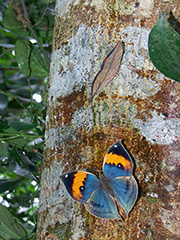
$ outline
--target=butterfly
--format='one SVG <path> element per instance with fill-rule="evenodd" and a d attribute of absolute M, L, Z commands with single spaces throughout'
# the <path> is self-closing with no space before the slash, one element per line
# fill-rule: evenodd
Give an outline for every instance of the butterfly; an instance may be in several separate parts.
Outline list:
<path fill-rule="evenodd" d="M 105 156 L 102 168 L 104 175 L 100 173 L 99 178 L 95 175 L 91 173 L 83 171 L 77 171 L 68 173 L 60 176 L 60 178 L 64 184 L 67 191 L 73 199 L 79 202 L 84 204 L 87 210 L 93 215 L 99 218 L 106 219 L 122 219 L 122 218 L 119 212 L 119 206 L 123 208 L 127 216 L 133 207 L 137 199 L 138 191 L 138 186 L 136 180 L 132 174 L 133 168 L 133 164 L 132 160 L 130 156 L 122 144 L 122 140 L 118 140 L 109 150 Z"/>

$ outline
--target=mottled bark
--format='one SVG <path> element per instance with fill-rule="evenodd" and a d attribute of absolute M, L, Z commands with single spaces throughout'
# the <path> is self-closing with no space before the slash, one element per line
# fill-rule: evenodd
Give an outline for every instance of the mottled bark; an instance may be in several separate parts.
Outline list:
<path fill-rule="evenodd" d="M 180 7 L 179 0 L 167 1 L 140 0 L 136 1 L 102 1 L 87 1 L 57 0 L 56 11 L 56 19 L 50 77 L 48 93 L 48 106 L 46 122 L 45 147 L 42 171 L 40 201 L 38 224 L 38 239 L 133 239 L 180 239 L 180 211 L 178 178 L 179 174 L 180 144 L 180 106 L 179 99 L 180 83 L 167 78 L 154 67 L 149 58 L 147 44 L 149 32 L 157 20 L 160 10 L 167 13 L 171 10 L 176 17 L 180 16 Z M 119 139 L 123 139 L 126 147 L 134 159 L 134 174 L 139 184 L 139 194 L 138 199 L 128 218 L 123 222 L 119 220 L 104 220 L 94 217 L 87 212 L 83 205 L 73 201 L 66 192 L 64 186 L 60 181 L 59 176 L 63 173 L 79 170 L 84 170 L 97 174 L 102 168 L 103 159 L 107 150 Z M 119 40 L 124 41 L 125 49 L 121 67 L 116 77 L 100 92 L 90 101 L 91 86 L 94 78 L 107 54 L 115 47 Z"/>

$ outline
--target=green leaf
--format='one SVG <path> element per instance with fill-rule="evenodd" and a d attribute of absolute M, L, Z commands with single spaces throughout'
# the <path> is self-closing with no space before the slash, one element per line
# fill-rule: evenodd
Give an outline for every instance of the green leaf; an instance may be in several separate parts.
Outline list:
<path fill-rule="evenodd" d="M 27 233 L 23 225 L 15 218 L 13 216 L 8 210 L 6 207 L 1 204 L 0 205 L 0 237 L 6 240 L 17 240 L 23 237 L 27 236 Z"/>
<path fill-rule="evenodd" d="M 0 179 L 0 193 L 2 193 L 8 190 L 11 190 L 15 188 L 21 181 L 21 179 L 14 180 L 4 179 Z"/>
<path fill-rule="evenodd" d="M 18 155 L 19 155 L 26 165 L 27 164 L 29 166 L 35 166 L 35 163 L 28 158 L 25 154 L 25 153 L 19 150 L 17 150 Z"/>
<path fill-rule="evenodd" d="M 14 129 L 15 128 L 10 127 L 6 129 L 5 128 L 4 133 L 6 133 L 6 138 L 2 139 L 5 141 L 6 139 L 6 143 L 7 142 L 14 145 L 14 144 L 18 146 L 18 147 L 22 147 L 27 146 L 28 142 L 25 138 L 18 134 L 20 133 Z"/>
<path fill-rule="evenodd" d="M 0 115 L 4 116 L 3 115 L 7 112 L 8 101 L 8 97 L 4 94 L 1 94 L 0 92 Z"/>
<path fill-rule="evenodd" d="M 1 120 L 0 118 L 0 131 L 1 131 L 7 128 L 8 126 L 8 121 L 6 120 Z"/>
<path fill-rule="evenodd" d="M 35 180 L 37 180 L 36 178 L 30 170 L 30 169 L 27 164 L 26 164 L 24 160 L 18 153 L 16 149 L 14 149 L 10 151 L 9 161 L 11 170 L 18 175 L 21 176 Z"/>
<path fill-rule="evenodd" d="M 48 76 L 49 71 L 47 65 L 46 61 L 44 59 L 41 55 L 38 50 L 34 45 L 27 41 L 18 39 L 16 42 L 15 47 L 15 53 L 18 64 L 18 66 L 21 72 L 27 76 L 34 76 L 38 77 L 42 79 Z"/>
<path fill-rule="evenodd" d="M 2 142 L 0 142 L 0 160 L 6 158 L 8 158 L 8 153 L 6 147 L 6 143 Z"/>
<path fill-rule="evenodd" d="M 29 119 L 28 120 L 26 119 L 14 119 L 13 121 L 9 122 L 9 126 L 10 126 L 15 129 L 15 130 L 19 132 L 21 131 L 26 132 L 24 131 L 30 130 L 34 128 L 33 124 L 31 123 Z"/>
<path fill-rule="evenodd" d="M 24 28 L 22 22 L 18 21 L 17 19 L 17 15 L 14 11 L 11 4 L 9 4 L 8 8 L 5 12 L 4 10 L 3 16 L 3 20 L 2 24 L 4 27 L 5 28 L 9 30 L 13 33 L 20 36 L 24 36 L 25 35 Z"/>
<path fill-rule="evenodd" d="M 155 25 L 152 29 L 149 35 L 148 48 L 149 46 L 149 53 L 151 60 L 156 68 L 161 72 L 168 77 L 178 81 L 180 81 L 180 38 L 179 34 L 175 31 L 161 13 L 160 14 L 159 19 Z"/>

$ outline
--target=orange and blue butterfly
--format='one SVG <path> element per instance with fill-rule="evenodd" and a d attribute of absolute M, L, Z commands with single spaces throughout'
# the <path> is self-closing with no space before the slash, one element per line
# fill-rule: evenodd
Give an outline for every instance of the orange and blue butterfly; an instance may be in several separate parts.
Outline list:
<path fill-rule="evenodd" d="M 136 201 L 138 193 L 138 186 L 136 180 L 132 174 L 133 168 L 133 163 L 130 156 L 122 144 L 122 141 L 120 140 L 111 147 L 107 153 L 104 159 L 103 166 L 103 174 L 99 174 L 99 178 L 95 175 L 91 173 L 82 171 L 71 172 L 60 176 L 68 192 L 73 199 L 79 202 L 84 204 L 87 210 L 93 215 L 99 218 L 108 219 L 122 219 L 122 218 L 119 212 L 119 206 L 123 208 L 127 216 L 133 207 Z"/>

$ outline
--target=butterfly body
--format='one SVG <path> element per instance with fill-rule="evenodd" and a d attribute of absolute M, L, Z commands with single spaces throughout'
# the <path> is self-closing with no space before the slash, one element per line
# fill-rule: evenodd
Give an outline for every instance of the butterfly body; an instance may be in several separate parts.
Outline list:
<path fill-rule="evenodd" d="M 104 176 L 103 174 L 99 173 L 99 176 L 100 182 L 102 186 L 108 194 L 109 195 L 113 197 L 114 197 L 114 193 L 112 188 L 110 184 L 109 183 L 109 179 Z"/>
<path fill-rule="evenodd" d="M 109 150 L 106 155 L 104 159 L 103 166 L 103 171 L 104 175 L 100 173 L 98 178 L 93 174 L 88 172 L 80 171 L 73 172 L 60 176 L 68 192 L 73 199 L 84 204 L 87 210 L 96 217 L 108 219 L 122 219 L 118 209 L 119 206 L 123 208 L 127 215 L 131 210 L 137 198 L 138 190 L 137 182 L 132 174 L 133 163 L 129 155 L 121 143 L 121 141 L 117 141 Z"/>

